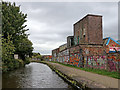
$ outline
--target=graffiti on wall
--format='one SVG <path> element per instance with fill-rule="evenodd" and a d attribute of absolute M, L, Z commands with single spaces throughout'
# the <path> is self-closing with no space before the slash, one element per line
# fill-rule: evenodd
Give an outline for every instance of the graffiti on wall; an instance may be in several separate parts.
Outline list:
<path fill-rule="evenodd" d="M 109 53 L 118 51 L 119 53 L 120 51 L 120 47 L 109 47 Z"/>
<path fill-rule="evenodd" d="M 112 56 L 108 56 L 107 61 L 108 59 L 108 70 L 111 71 L 119 71 L 120 69 L 119 65 L 120 63 L 119 64 L 120 60 L 120 59 L 117 59 L 117 56 L 113 55 Z"/>
<path fill-rule="evenodd" d="M 64 63 L 66 63 L 67 64 L 69 60 L 69 56 L 64 56 Z"/>
<path fill-rule="evenodd" d="M 65 63 L 67 63 L 69 60 L 69 49 L 66 49 L 66 50 L 59 52 L 58 57 L 58 62 Z"/>
<path fill-rule="evenodd" d="M 56 53 L 52 54 L 54 55 L 54 58 L 53 58 L 55 61 L 63 63 L 72 65 L 80 67 L 86 67 L 103 69 L 111 71 L 120 71 L 120 58 L 117 57 L 120 57 L 120 56 L 117 56 L 120 54 L 112 55 L 114 54 L 108 55 L 104 56 L 106 55 L 97 56 L 99 55 L 90 55 L 92 56 L 87 55 L 89 53 L 87 49 L 86 50 L 85 55 L 83 54 L 82 53 L 82 49 L 79 49 L 79 47 L 75 47 L 77 48 L 71 48 L 70 51 L 70 56 L 69 53 L 69 49 L 66 49 L 62 51 L 57 54 Z M 79 50 L 79 52 L 77 51 Z"/>
<path fill-rule="evenodd" d="M 79 54 L 81 53 L 74 53 L 76 54 L 73 53 L 69 55 L 71 56 L 70 57 L 69 64 L 80 67 L 84 66 L 83 65 L 83 60 L 81 55 Z"/>
<path fill-rule="evenodd" d="M 106 69 L 106 56 L 89 56 L 91 57 L 86 57 L 84 61 L 84 64 L 87 64 L 86 66 L 88 67 L 95 68 Z M 87 59 L 86 60 L 86 58 L 87 58 Z M 85 62 L 86 62 L 87 63 L 85 63 Z"/>

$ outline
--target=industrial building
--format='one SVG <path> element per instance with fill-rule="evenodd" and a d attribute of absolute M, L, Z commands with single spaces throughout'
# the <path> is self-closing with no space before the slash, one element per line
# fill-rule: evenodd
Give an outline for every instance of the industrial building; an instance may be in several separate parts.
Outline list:
<path fill-rule="evenodd" d="M 119 71 L 120 69 L 120 58 L 118 57 L 119 55 L 120 49 L 120 45 L 119 40 L 117 41 L 109 37 L 103 39 L 102 21 L 102 16 L 98 15 L 93 15 L 89 14 L 87 15 L 73 25 L 74 29 L 74 35 L 72 36 L 68 36 L 67 39 L 67 43 L 63 45 L 59 46 L 59 48 L 52 50 L 52 61 L 54 61 L 59 62 L 76 66 L 83 68 L 85 67 L 90 68 L 96 68 L 103 69 L 111 71 Z"/>

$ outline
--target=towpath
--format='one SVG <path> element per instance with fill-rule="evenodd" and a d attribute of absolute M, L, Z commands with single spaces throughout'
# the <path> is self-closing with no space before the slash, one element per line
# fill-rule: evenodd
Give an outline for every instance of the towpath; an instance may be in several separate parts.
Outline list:
<path fill-rule="evenodd" d="M 74 80 L 76 80 L 76 81 L 85 85 L 85 83 L 87 87 L 92 88 L 118 88 L 118 80 L 120 79 L 116 79 L 111 77 L 106 76 L 93 73 L 89 72 L 88 72 L 74 68 L 62 65 L 57 63 L 47 62 L 45 63 L 47 63 L 55 67 L 55 68 L 63 73 Z"/>

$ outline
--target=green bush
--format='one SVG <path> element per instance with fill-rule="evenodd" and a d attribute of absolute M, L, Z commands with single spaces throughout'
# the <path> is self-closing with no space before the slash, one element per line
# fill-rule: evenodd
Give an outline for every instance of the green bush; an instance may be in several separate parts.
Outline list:
<path fill-rule="evenodd" d="M 19 67 L 24 66 L 24 63 L 22 59 L 16 59 L 17 62 L 18 60 L 19 66 Z"/>
<path fill-rule="evenodd" d="M 20 64 L 18 60 L 14 59 L 13 64 L 14 62 L 14 69 L 21 67 L 20 66 Z"/>
<path fill-rule="evenodd" d="M 25 57 L 25 64 L 29 64 L 30 62 L 30 58 L 29 57 Z"/>
<path fill-rule="evenodd" d="M 14 69 L 14 63 L 11 61 L 8 65 L 8 69 L 9 71 Z"/>
<path fill-rule="evenodd" d="M 16 69 L 20 67 L 24 66 L 24 64 L 23 60 L 19 59 L 11 59 L 10 62 L 5 64 L 3 61 L 2 65 L 2 69 L 3 73 L 9 71 Z"/>
<path fill-rule="evenodd" d="M 7 72 L 8 71 L 8 67 L 3 63 L 2 64 L 2 72 Z"/>

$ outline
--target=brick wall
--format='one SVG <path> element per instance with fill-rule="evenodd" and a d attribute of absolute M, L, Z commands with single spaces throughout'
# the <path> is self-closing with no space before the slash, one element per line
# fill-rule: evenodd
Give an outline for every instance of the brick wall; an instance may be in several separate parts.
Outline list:
<path fill-rule="evenodd" d="M 53 57 L 51 57 L 55 59 L 55 61 L 63 63 L 72 65 L 80 67 L 84 68 L 83 67 L 91 68 L 102 69 L 104 69 L 110 71 L 119 71 L 120 69 L 120 54 L 118 53 L 102 53 L 104 52 L 104 48 L 101 46 L 94 45 L 96 46 L 90 45 L 76 45 L 78 46 L 74 46 L 68 49 L 66 49 L 58 53 L 57 53 L 56 52 L 58 51 L 56 49 L 53 55 L 54 57 Z M 54 54 L 55 56 L 55 52 L 56 53 L 56 55 L 55 57 Z"/>
<path fill-rule="evenodd" d="M 52 50 L 52 61 L 56 61 L 58 57 L 59 52 L 59 48 Z"/>
<path fill-rule="evenodd" d="M 54 60 L 58 62 L 60 62 L 72 65 L 80 67 L 95 68 L 104 69 L 110 71 L 120 71 L 120 54 L 118 52 L 114 53 L 110 53 L 111 46 L 112 47 L 117 48 L 115 47 L 120 47 L 120 45 L 115 42 L 117 41 L 111 40 L 109 41 L 108 46 L 106 43 L 108 42 L 109 38 L 107 38 L 103 40 L 102 29 L 102 16 L 94 15 L 89 15 L 89 14 L 83 18 L 79 21 L 74 24 L 74 36 L 68 36 L 67 39 L 67 44 L 62 45 L 57 49 L 52 51 L 52 55 Z M 74 43 L 74 45 L 72 45 L 71 40 L 75 42 Z M 74 37 L 74 40 L 73 39 Z"/>
<path fill-rule="evenodd" d="M 108 71 L 119 71 L 120 73 L 120 54 L 116 53 L 113 54 L 113 53 L 110 54 L 109 52 L 107 59 L 107 67 Z"/>
<path fill-rule="evenodd" d="M 88 15 L 81 19 L 81 20 L 74 24 L 74 35 L 75 45 L 80 44 L 103 44 L 102 37 L 103 39 L 102 30 L 102 16 L 94 15 L 89 15 L 88 13 Z"/>
<path fill-rule="evenodd" d="M 67 48 L 69 48 L 74 45 L 74 36 L 68 36 L 67 39 Z"/>
<path fill-rule="evenodd" d="M 102 33 L 103 35 L 102 30 L 102 16 L 92 15 L 94 16 L 91 15 L 89 16 L 88 17 L 88 30 L 87 28 L 88 36 L 88 42 L 91 44 L 103 44 L 103 37 Z"/>
<path fill-rule="evenodd" d="M 59 50 L 60 52 L 67 48 L 67 44 L 62 44 L 64 45 L 59 46 Z"/>

